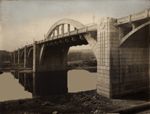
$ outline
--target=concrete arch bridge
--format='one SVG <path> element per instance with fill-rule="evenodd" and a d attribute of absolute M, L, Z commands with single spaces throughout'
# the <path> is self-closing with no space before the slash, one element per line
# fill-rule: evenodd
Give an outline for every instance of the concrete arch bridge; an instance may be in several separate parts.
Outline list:
<path fill-rule="evenodd" d="M 67 54 L 70 47 L 73 46 L 85 44 L 89 44 L 97 60 L 97 93 L 106 97 L 111 98 L 117 98 L 121 96 L 142 91 L 149 90 L 149 55 L 150 23 L 150 10 L 146 10 L 139 13 L 116 19 L 107 17 L 105 18 L 101 18 L 98 23 L 88 26 L 86 26 L 79 22 L 71 19 L 63 19 L 56 22 L 49 30 L 44 39 L 40 41 L 36 41 L 32 44 L 26 46 L 12 52 L 12 57 L 15 63 L 23 63 L 25 68 L 33 68 L 32 91 L 34 96 L 39 96 L 53 94 L 64 94 L 68 92 L 67 85 Z M 24 83 L 26 83 L 27 78 L 24 74 L 23 76 L 18 76 L 19 78 L 22 77 Z M 49 76 L 46 72 L 50 72 Z M 38 74 L 45 73 L 41 75 L 35 75 Z M 74 29 L 70 30 L 72 26 Z"/>

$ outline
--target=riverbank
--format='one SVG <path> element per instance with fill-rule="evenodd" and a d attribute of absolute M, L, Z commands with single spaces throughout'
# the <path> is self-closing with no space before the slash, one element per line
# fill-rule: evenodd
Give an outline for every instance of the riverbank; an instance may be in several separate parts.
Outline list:
<path fill-rule="evenodd" d="M 97 72 L 97 62 L 94 58 L 94 60 L 84 61 L 85 60 L 79 61 L 68 62 L 68 70 L 72 70 L 75 69 L 80 70 L 81 69 L 86 70 L 90 72 Z M 12 66 L 10 67 L 11 66 L 7 67 L 0 68 L 0 71 L 5 72 L 11 72 L 13 70 L 19 70 L 23 72 L 32 72 L 32 68 L 24 68 L 23 63 L 19 64 L 16 63 L 15 65 L 14 63 L 10 65 Z"/>
<path fill-rule="evenodd" d="M 30 99 L 26 99 L 10 101 L 6 101 L 2 103 L 1 104 L 1 110 L 2 114 L 53 114 L 55 113 L 53 112 L 58 112 L 54 114 L 73 114 L 75 113 L 82 114 L 96 114 L 105 113 L 103 114 L 110 112 L 114 110 L 123 109 L 139 105 L 145 103 L 149 101 L 149 95 L 147 92 L 143 92 L 135 95 L 131 95 L 120 99 L 109 99 L 100 95 L 97 94 L 95 89 L 90 91 L 87 91 L 75 93 L 71 93 L 64 95 L 59 95 L 51 96 L 41 97 Z"/>

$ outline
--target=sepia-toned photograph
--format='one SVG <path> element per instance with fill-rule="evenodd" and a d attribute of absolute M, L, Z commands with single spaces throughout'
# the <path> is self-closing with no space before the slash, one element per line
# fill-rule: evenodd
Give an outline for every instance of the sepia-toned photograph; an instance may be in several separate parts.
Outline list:
<path fill-rule="evenodd" d="M 0 114 L 150 114 L 150 0 L 68 0 L 0 0 Z"/>

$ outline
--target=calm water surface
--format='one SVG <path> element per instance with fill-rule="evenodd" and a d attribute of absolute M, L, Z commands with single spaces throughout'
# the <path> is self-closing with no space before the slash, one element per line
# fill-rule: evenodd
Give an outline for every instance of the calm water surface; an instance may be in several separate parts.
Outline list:
<path fill-rule="evenodd" d="M 27 98 L 32 98 L 32 94 L 29 92 L 24 90 L 24 87 L 20 84 L 18 79 L 14 78 L 14 76 L 10 73 L 4 73 L 0 75 L 0 101 L 4 101 L 11 100 Z M 68 92 L 76 92 L 89 90 L 96 89 L 97 77 L 97 73 L 91 73 L 87 71 L 83 70 L 71 70 L 69 71 L 68 72 Z"/>

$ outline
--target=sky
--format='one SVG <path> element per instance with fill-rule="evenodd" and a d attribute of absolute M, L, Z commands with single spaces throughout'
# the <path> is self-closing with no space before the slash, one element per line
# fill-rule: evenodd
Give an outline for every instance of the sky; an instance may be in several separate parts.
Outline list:
<path fill-rule="evenodd" d="M 150 8 L 150 0 L 128 0 L 124 1 L 114 0 L 111 1 L 107 0 L 81 0 L 83 1 L 75 0 L 37 0 L 32 1 L 27 0 L 15 1 L 8 1 L 2 0 L 0 4 L 0 14 L 1 12 L 0 21 L 0 50 L 3 50 L 12 51 L 21 47 L 26 46 L 24 45 L 33 43 L 33 40 L 38 41 L 44 39 L 44 34 L 47 34 L 48 31 L 52 25 L 56 22 L 61 19 L 68 18 L 76 20 L 84 24 L 93 23 L 93 15 L 95 16 L 95 20 L 94 18 L 95 24 L 99 19 L 103 17 L 108 17 L 117 18 L 140 12 Z M 80 47 L 74 48 L 74 47 L 71 49 L 79 49 L 83 48 L 84 49 L 89 48 L 89 46 L 82 46 Z"/>

